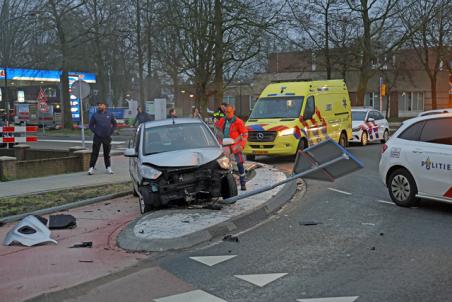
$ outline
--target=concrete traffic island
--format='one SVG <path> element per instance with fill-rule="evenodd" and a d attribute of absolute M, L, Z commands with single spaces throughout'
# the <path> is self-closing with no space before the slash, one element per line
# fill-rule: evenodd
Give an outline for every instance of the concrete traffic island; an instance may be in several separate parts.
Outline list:
<path fill-rule="evenodd" d="M 223 205 L 223 209 L 219 210 L 197 209 L 167 209 L 149 213 L 131 222 L 120 234 L 117 240 L 119 247 L 129 251 L 163 251 L 187 248 L 220 236 L 226 235 L 234 230 L 247 228 L 266 218 L 280 208 L 293 197 L 296 190 L 296 183 L 292 182 L 263 193 L 239 201 L 231 205 Z M 268 165 L 262 165 L 256 171 L 256 176 L 247 183 L 248 190 L 254 190 L 273 183 L 286 179 L 286 174 Z"/>

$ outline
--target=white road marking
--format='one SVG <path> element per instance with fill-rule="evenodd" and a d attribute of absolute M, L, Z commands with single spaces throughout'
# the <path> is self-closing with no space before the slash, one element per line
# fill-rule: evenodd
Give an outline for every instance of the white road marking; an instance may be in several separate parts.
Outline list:
<path fill-rule="evenodd" d="M 343 194 L 348 195 L 352 195 L 352 193 L 347 192 L 339 190 L 332 188 L 328 188 L 329 190 Z"/>
<path fill-rule="evenodd" d="M 235 277 L 243 280 L 260 287 L 263 287 L 268 284 L 288 274 L 286 273 L 274 273 L 270 274 L 264 274 L 244 275 L 234 275 Z"/>
<path fill-rule="evenodd" d="M 323 298 L 305 299 L 297 299 L 298 302 L 351 302 L 355 301 L 358 297 L 359 296 L 356 296 L 352 297 L 337 297 Z"/>
<path fill-rule="evenodd" d="M 375 224 L 373 223 L 361 223 L 362 225 L 371 226 L 375 226 Z"/>
<path fill-rule="evenodd" d="M 206 265 L 210 267 L 223 262 L 231 259 L 237 256 L 238 255 L 228 255 L 224 256 L 210 256 L 192 257 L 188 257 L 193 260 L 201 263 Z"/>
<path fill-rule="evenodd" d="M 194 302 L 227 302 L 227 301 L 210 294 L 201 290 L 194 290 L 189 292 L 161 298 L 157 299 L 154 299 L 155 302 L 189 302 L 187 301 Z"/>
<path fill-rule="evenodd" d="M 393 202 L 391 202 L 383 200 L 377 200 L 377 202 L 386 204 L 395 205 Z"/>
<path fill-rule="evenodd" d="M 46 139 L 42 139 L 38 138 L 38 142 L 49 142 L 66 143 L 81 143 L 81 140 L 58 140 Z M 114 141 L 110 144 L 115 145 L 117 145 L 127 143 L 124 141 Z M 92 144 L 93 143 L 92 140 L 88 139 L 84 142 L 88 144 Z"/>

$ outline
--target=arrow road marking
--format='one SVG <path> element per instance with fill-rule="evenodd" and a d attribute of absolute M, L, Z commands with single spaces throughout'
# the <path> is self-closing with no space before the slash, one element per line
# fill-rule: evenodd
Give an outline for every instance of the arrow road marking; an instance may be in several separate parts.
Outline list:
<path fill-rule="evenodd" d="M 210 267 L 223 262 L 231 259 L 237 256 L 238 255 L 229 255 L 225 256 L 212 256 L 192 257 L 188 257 L 193 260 L 201 263 L 206 265 Z"/>
<path fill-rule="evenodd" d="M 305 299 L 297 299 L 298 302 L 352 302 L 354 301 L 359 297 L 357 296 L 353 297 L 339 297 L 323 298 Z"/>
<path fill-rule="evenodd" d="M 288 274 L 286 273 L 274 273 L 272 274 L 264 274 L 244 275 L 234 275 L 235 277 L 243 280 L 253 284 L 260 287 L 263 287 L 268 284 Z"/>
<path fill-rule="evenodd" d="M 201 290 L 195 290 L 188 292 L 184 293 L 157 299 L 154 299 L 155 302 L 189 302 L 187 301 L 194 302 L 228 302 L 224 300 L 208 293 Z"/>

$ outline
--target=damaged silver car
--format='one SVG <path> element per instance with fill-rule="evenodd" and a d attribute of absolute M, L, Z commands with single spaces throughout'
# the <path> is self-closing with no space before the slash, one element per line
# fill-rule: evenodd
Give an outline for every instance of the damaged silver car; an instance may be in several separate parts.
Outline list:
<path fill-rule="evenodd" d="M 157 209 L 175 200 L 184 200 L 191 203 L 201 197 L 209 199 L 222 197 L 224 199 L 232 197 L 237 195 L 237 187 L 232 172 L 232 167 L 229 157 L 225 156 L 223 149 L 208 126 L 198 119 L 178 118 L 143 123 L 137 129 L 133 142 L 133 148 L 125 149 L 124 156 L 130 157 L 129 169 L 133 184 L 134 195 L 138 196 L 141 214 L 153 209 Z"/>

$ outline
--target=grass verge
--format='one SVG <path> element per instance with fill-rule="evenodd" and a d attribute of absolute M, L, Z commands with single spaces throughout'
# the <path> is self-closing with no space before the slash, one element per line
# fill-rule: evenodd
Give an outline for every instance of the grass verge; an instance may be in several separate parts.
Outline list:
<path fill-rule="evenodd" d="M 91 198 L 118 193 L 131 190 L 132 186 L 130 182 L 126 183 L 123 183 L 107 185 L 87 187 L 81 187 L 35 194 L 31 195 L 21 196 L 4 197 L 0 198 L 0 217 L 20 214 L 70 203 Z"/>

